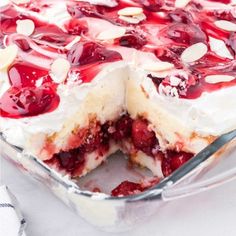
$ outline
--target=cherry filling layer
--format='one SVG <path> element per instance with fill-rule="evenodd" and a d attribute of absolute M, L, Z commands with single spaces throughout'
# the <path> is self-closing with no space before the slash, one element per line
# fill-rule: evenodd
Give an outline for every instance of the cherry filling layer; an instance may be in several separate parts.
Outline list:
<path fill-rule="evenodd" d="M 168 150 L 163 153 L 160 149 L 158 140 L 156 137 L 154 132 L 150 129 L 148 121 L 141 117 L 134 120 L 129 117 L 129 115 L 124 115 L 114 122 L 109 121 L 101 125 L 99 122 L 93 123 L 86 129 L 80 129 L 74 137 L 70 139 L 69 144 L 72 148 L 67 151 L 62 151 L 56 154 L 49 160 L 46 163 L 68 173 L 73 177 L 80 176 L 83 172 L 86 162 L 86 156 L 94 152 L 96 153 L 96 159 L 98 159 L 109 151 L 110 146 L 112 142 L 120 144 L 127 142 L 133 147 L 128 150 L 123 150 L 131 155 L 135 155 L 139 151 L 141 151 L 148 155 L 161 161 L 163 175 L 167 176 L 193 157 L 193 153 L 179 152 L 172 150 Z M 123 183 L 115 189 L 112 193 L 113 196 L 126 195 L 140 191 L 143 191 L 153 185 L 144 186 L 126 181 L 128 183 Z"/>

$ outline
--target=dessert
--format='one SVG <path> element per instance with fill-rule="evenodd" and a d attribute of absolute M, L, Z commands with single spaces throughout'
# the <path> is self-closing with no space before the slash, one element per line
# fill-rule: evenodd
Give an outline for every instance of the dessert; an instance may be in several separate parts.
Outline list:
<path fill-rule="evenodd" d="M 236 127 L 236 90 L 235 67 L 236 33 L 236 3 L 232 0 L 179 1 L 145 0 L 126 1 L 122 0 L 90 0 L 86 1 L 66 0 L 49 1 L 17 0 L 3 0 L 0 6 L 1 21 L 0 44 L 0 130 L 8 142 L 22 148 L 64 174 L 69 174 L 72 178 L 82 176 L 98 166 L 111 154 L 120 149 L 127 154 L 132 162 L 148 168 L 159 178 L 170 174 L 220 135 Z M 128 183 L 134 193 L 135 185 Z M 126 189 L 124 183 L 119 189 Z"/>

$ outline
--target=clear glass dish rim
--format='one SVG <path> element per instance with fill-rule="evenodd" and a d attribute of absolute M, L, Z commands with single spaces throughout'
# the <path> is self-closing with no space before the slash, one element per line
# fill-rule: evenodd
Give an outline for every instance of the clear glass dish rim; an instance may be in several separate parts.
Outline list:
<path fill-rule="evenodd" d="M 177 182 L 180 182 L 182 180 L 177 180 L 173 179 L 171 175 L 163 179 L 156 185 L 155 184 L 155 189 L 149 189 L 141 193 L 136 194 L 127 196 L 119 197 L 115 197 L 107 195 L 108 194 L 94 193 L 89 191 L 81 190 L 77 184 L 70 180 L 71 184 L 68 183 L 64 180 L 62 175 L 45 164 L 39 159 L 33 156 L 26 153 L 25 154 L 23 149 L 13 145 L 6 141 L 1 132 L 0 134 L 0 141 L 7 145 L 15 151 L 26 156 L 39 167 L 51 177 L 59 184 L 60 184 L 64 187 L 71 192 L 72 191 L 77 194 L 91 199 L 92 200 L 115 201 L 134 202 L 151 200 L 147 198 L 145 198 L 151 194 L 155 197 L 153 200 L 161 199 L 165 201 L 173 200 L 179 198 L 185 197 L 199 193 L 205 191 L 223 184 L 232 180 L 236 178 L 236 168 L 232 168 L 228 170 L 214 176 L 206 180 L 201 180 L 198 182 L 193 182 L 185 186 L 181 187 L 173 188 Z M 175 195 L 168 197 L 168 190 L 170 196 L 171 192 Z M 189 192 L 190 188 L 194 191 Z M 184 178 L 188 178 L 187 174 Z M 167 195 L 165 194 L 167 191 Z M 188 163 L 185 164 L 188 165 Z"/>

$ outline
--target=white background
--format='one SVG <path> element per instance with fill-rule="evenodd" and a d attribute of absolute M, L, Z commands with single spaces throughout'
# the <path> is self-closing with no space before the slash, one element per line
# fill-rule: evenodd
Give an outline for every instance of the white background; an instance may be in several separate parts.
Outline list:
<path fill-rule="evenodd" d="M 125 233 L 117 234 L 105 233 L 91 226 L 85 222 L 62 203 L 41 184 L 35 181 L 29 179 L 29 177 L 25 176 L 11 164 L 2 159 L 2 182 L 7 185 L 16 196 L 20 203 L 24 215 L 27 221 L 28 225 L 26 232 L 28 236 L 104 236 L 108 235 L 129 236 L 153 236 L 199 236 L 203 235 L 210 236 L 236 236 L 236 182 L 234 181 L 216 189 L 187 198 L 170 202 L 160 211 L 147 222 L 131 231 Z"/>

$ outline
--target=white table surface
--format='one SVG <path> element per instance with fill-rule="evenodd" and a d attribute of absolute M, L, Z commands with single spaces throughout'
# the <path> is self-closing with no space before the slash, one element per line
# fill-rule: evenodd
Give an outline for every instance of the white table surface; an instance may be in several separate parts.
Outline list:
<path fill-rule="evenodd" d="M 204 193 L 199 194 L 195 196 L 177 200 L 169 203 L 148 222 L 133 230 L 128 232 L 114 235 L 128 236 L 151 236 L 155 235 L 160 236 L 198 236 L 202 235 L 213 236 L 236 236 L 236 182 L 234 181 Z M 32 180 L 25 176 L 11 164 L 1 159 L 1 177 L 3 183 L 7 185 L 16 196 L 20 203 L 22 211 L 27 221 L 28 225 L 26 232 L 28 236 L 95 236 L 104 236 L 113 234 L 100 231 L 89 225 L 69 209 L 61 202 L 41 184 Z"/>

